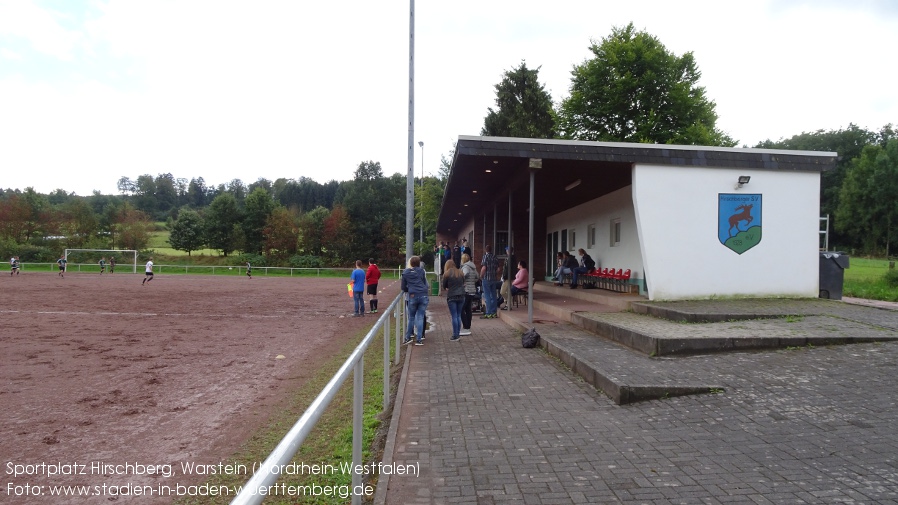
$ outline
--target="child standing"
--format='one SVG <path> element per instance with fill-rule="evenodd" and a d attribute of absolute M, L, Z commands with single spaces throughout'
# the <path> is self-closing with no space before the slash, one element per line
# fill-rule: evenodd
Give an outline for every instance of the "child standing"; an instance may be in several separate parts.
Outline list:
<path fill-rule="evenodd" d="M 356 260 L 354 269 L 351 275 L 354 305 L 354 310 L 353 317 L 363 317 L 365 312 L 364 307 L 365 272 L 361 267 L 362 263 L 361 260 Z"/>
<path fill-rule="evenodd" d="M 378 308 L 377 294 L 379 279 L 381 275 L 380 271 L 373 258 L 368 259 L 369 266 L 366 272 L 365 278 L 367 285 L 367 294 L 369 295 L 370 311 L 372 313 L 376 313 Z"/>

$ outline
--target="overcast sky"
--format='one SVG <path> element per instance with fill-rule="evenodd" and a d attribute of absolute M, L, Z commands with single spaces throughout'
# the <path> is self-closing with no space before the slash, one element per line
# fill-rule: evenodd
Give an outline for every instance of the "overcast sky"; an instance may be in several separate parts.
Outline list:
<path fill-rule="evenodd" d="M 309 177 L 320 182 L 351 179 L 360 161 L 379 161 L 386 175 L 408 171 L 408 107 L 409 1 L 346 0 L 341 2 L 190 0 L 52 1 L 0 0 L 0 188 L 32 188 L 45 193 L 60 188 L 82 195 L 116 192 L 118 178 L 170 172 L 177 178 L 203 177 L 210 187 L 227 181 Z M 746 146 L 820 129 L 839 129 L 852 123 L 873 130 L 898 121 L 898 69 L 893 60 L 898 41 L 898 2 L 892 0 L 610 1 L 457 0 L 450 2 L 416 1 L 414 174 L 421 175 L 422 141 L 425 172 L 433 175 L 459 135 L 478 135 L 503 73 L 525 61 L 538 75 L 556 103 L 568 95 L 572 67 L 590 57 L 588 46 L 629 23 L 656 36 L 675 54 L 693 51 L 709 98 L 717 102 L 718 127 Z"/>

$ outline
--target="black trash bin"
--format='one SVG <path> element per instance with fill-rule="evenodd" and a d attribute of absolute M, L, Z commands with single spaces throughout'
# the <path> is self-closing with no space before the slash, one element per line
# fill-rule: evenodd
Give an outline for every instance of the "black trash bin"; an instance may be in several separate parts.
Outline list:
<path fill-rule="evenodd" d="M 841 300 L 844 280 L 844 269 L 849 268 L 849 256 L 841 252 L 820 252 L 819 279 L 819 297 L 822 298 Z"/>

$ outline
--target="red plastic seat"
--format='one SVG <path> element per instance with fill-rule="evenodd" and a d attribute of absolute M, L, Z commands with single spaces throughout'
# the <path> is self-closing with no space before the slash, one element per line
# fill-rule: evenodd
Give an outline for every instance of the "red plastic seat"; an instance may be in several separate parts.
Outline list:
<path fill-rule="evenodd" d="M 631 276 L 631 269 L 627 269 L 625 272 L 618 271 L 615 280 L 616 287 L 620 289 L 620 291 L 625 292 Z"/>
<path fill-rule="evenodd" d="M 612 268 L 610 269 L 606 267 L 603 270 L 600 276 L 600 280 L 602 284 L 602 289 L 608 289 L 612 281 L 612 278 L 614 274 L 614 269 Z"/>
<path fill-rule="evenodd" d="M 623 273 L 623 269 L 618 269 L 616 273 L 612 271 L 610 277 L 611 289 L 616 291 L 619 285 L 619 280 Z"/>

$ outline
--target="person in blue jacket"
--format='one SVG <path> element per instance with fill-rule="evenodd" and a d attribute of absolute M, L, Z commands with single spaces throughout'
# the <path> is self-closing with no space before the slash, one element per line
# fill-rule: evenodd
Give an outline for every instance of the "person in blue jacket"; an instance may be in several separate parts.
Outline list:
<path fill-rule="evenodd" d="M 425 313 L 429 303 L 428 288 L 425 271 L 421 266 L 421 259 L 417 256 L 412 256 L 409 261 L 409 267 L 403 271 L 401 281 L 401 290 L 407 294 L 408 308 L 408 324 L 405 335 L 404 344 L 412 343 L 412 335 L 417 327 L 417 337 L 414 344 L 418 346 L 423 345 Z"/>
<path fill-rule="evenodd" d="M 354 305 L 354 310 L 353 317 L 360 317 L 364 316 L 365 310 L 364 300 L 365 280 L 365 270 L 362 269 L 362 264 L 361 260 L 356 260 L 354 269 L 351 275 Z"/>

